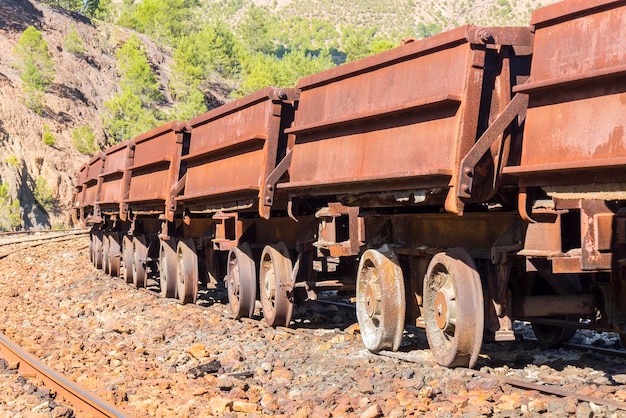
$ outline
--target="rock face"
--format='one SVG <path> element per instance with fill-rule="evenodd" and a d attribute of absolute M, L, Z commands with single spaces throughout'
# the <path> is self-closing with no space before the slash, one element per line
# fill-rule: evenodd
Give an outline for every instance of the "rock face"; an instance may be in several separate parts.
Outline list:
<path fill-rule="evenodd" d="M 118 89 L 118 77 L 116 70 L 115 49 L 130 36 L 130 32 L 101 22 L 93 22 L 83 16 L 27 0 L 1 0 L 0 5 L 0 182 L 8 185 L 11 198 L 21 202 L 23 227 L 32 228 L 72 224 L 68 210 L 72 203 L 76 171 L 89 157 L 78 152 L 72 145 L 72 130 L 87 125 L 93 129 L 98 145 L 105 146 L 106 140 L 101 118 L 106 111 L 104 102 L 112 97 Z M 55 78 L 44 97 L 44 110 L 39 115 L 24 104 L 23 82 L 20 78 L 19 65 L 20 60 L 14 50 L 24 30 L 31 25 L 42 32 L 55 65 Z M 162 84 L 167 86 L 171 59 L 169 52 L 142 38 L 151 63 Z M 38 177 L 44 177 L 55 203 L 46 210 L 36 202 L 33 192 Z M 65 45 L 67 34 L 74 30 L 79 35 L 86 51 L 78 56 L 68 51 Z M 45 145 L 41 139 L 46 124 L 55 141 L 53 146 Z"/>

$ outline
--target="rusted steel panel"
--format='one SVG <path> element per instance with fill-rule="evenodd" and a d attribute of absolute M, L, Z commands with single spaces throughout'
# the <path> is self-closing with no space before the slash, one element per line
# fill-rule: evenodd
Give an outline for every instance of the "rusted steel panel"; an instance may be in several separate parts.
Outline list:
<path fill-rule="evenodd" d="M 506 167 L 505 172 L 521 175 L 521 185 L 557 185 L 626 182 L 626 58 L 626 4 L 622 1 L 585 1 L 575 0 L 555 4 L 535 11 L 531 20 L 536 28 L 531 76 L 526 84 L 519 86 L 517 90 L 530 96 L 519 166 Z"/>
<path fill-rule="evenodd" d="M 98 199 L 100 184 L 100 174 L 102 173 L 104 161 L 103 159 L 104 153 L 100 152 L 89 160 L 86 166 L 86 173 L 84 179 L 84 184 L 80 204 L 81 207 L 94 206 Z"/>
<path fill-rule="evenodd" d="M 166 213 L 167 220 L 173 220 L 173 203 L 170 198 L 170 191 L 175 183 L 179 180 L 180 162 L 184 139 L 184 135 L 187 130 L 186 124 L 175 121 L 156 128 L 135 138 L 129 146 L 133 153 L 132 166 L 128 167 L 129 179 L 121 182 L 128 188 L 123 201 L 130 210 L 140 211 L 145 210 L 155 210 Z"/>
<path fill-rule="evenodd" d="M 102 183 L 99 201 L 100 205 L 118 206 L 122 202 L 124 194 L 123 176 L 131 160 L 129 160 L 130 142 L 126 141 L 105 150 L 105 157 L 103 171 L 100 177 L 102 177 Z"/>
<path fill-rule="evenodd" d="M 87 162 L 80 167 L 77 177 L 77 186 L 81 186 L 85 183 L 87 179 L 88 166 Z"/>
<path fill-rule="evenodd" d="M 457 188 L 457 174 L 460 160 L 469 150 L 491 117 L 489 109 L 508 104 L 511 86 L 502 87 L 496 80 L 501 77 L 496 69 L 501 61 L 497 51 L 482 44 L 473 44 L 467 39 L 494 42 L 500 37 L 527 45 L 533 40 L 528 29 L 508 28 L 511 36 L 502 36 L 508 32 L 496 31 L 483 37 L 477 27 L 465 26 L 427 39 L 416 41 L 377 55 L 301 79 L 297 87 L 301 89 L 301 99 L 293 126 L 288 132 L 294 135 L 289 145 L 292 152 L 289 182 L 278 186 L 289 190 L 292 195 L 310 194 L 361 193 L 437 188 L 445 195 L 449 188 Z M 463 210 L 455 195 L 445 206 L 449 211 L 459 213 Z"/>
<path fill-rule="evenodd" d="M 295 90 L 267 88 L 258 92 L 208 112 L 189 121 L 191 136 L 188 154 L 182 157 L 183 162 L 187 165 L 185 179 L 184 194 L 176 199 L 189 208 L 196 209 L 207 204 L 231 202 L 235 199 L 263 199 L 265 181 L 285 152 L 286 146 L 286 137 L 283 132 L 284 127 L 288 126 L 293 117 L 293 101 L 296 96 Z"/>
<path fill-rule="evenodd" d="M 388 223 L 384 224 L 378 223 L 387 220 L 385 216 L 374 216 L 365 218 L 366 242 L 376 242 L 377 236 L 392 236 L 394 242 L 402 243 L 404 248 L 411 248 L 424 250 L 428 248 L 441 250 L 457 246 L 471 249 L 476 256 L 489 257 L 492 247 L 499 237 L 518 219 L 515 213 L 469 213 L 461 217 L 446 213 L 413 215 L 395 215 L 388 218 Z"/>
<path fill-rule="evenodd" d="M 86 189 L 87 173 L 88 164 L 86 163 L 80 167 L 76 177 L 76 182 L 74 198 L 74 208 L 82 208 L 84 199 L 84 194 Z"/>

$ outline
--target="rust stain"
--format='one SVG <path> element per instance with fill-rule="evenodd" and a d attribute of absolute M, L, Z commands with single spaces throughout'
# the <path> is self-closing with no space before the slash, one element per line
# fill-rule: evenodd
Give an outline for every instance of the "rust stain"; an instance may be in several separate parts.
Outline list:
<path fill-rule="evenodd" d="M 597 147 L 594 153 L 594 158 L 602 158 L 623 156 L 626 155 L 626 140 L 624 136 L 624 126 L 618 125 L 613 128 L 609 135 L 607 142 L 601 146 Z"/>

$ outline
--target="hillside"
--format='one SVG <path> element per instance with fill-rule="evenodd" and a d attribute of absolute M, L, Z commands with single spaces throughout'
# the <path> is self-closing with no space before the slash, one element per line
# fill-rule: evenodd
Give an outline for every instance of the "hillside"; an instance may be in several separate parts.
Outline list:
<path fill-rule="evenodd" d="M 378 28 L 387 33 L 394 34 L 424 26 L 436 27 L 445 30 L 465 24 L 473 24 L 487 26 L 526 25 L 529 20 L 531 11 L 554 0 L 528 0 L 524 1 L 506 0 L 464 0 L 460 1 L 418 0 L 387 0 L 383 1 L 373 0 L 352 1 L 346 0 L 252 0 L 256 4 L 277 11 L 284 17 L 295 16 L 326 19 L 339 26 L 352 24 Z"/>
<path fill-rule="evenodd" d="M 268 84 L 288 85 L 304 74 L 321 70 L 344 60 L 366 55 L 379 49 L 390 48 L 406 36 L 421 37 L 465 23 L 490 25 L 523 24 L 528 20 L 530 10 L 539 5 L 539 1 L 475 0 L 454 1 L 414 0 L 359 1 L 337 0 L 219 0 L 204 2 L 180 0 L 180 4 L 191 5 L 176 16 L 161 13 L 160 22 L 172 22 L 172 28 L 164 24 L 142 25 L 138 13 L 148 0 L 137 3 L 99 0 L 108 7 L 97 20 L 52 5 L 83 5 L 82 1 L 48 0 L 43 3 L 33 0 L 0 0 L 0 230 L 69 225 L 75 173 L 90 156 L 80 152 L 75 143 L 76 131 L 93 132 L 96 150 L 120 139 L 133 136 L 112 132 L 110 101 L 123 99 L 126 85 L 117 54 L 130 38 L 137 37 L 154 77 L 152 103 L 137 103 L 132 111 L 153 111 L 155 116 L 148 123 L 156 124 L 175 117 L 182 119 Z M 29 104 L 29 91 L 23 76 L 23 59 L 17 51 L 20 39 L 30 25 L 41 33 L 53 64 L 54 74 L 41 99 L 42 107 L 38 109 Z M 205 38 L 199 37 L 183 51 L 179 40 L 192 39 L 193 35 L 212 36 L 216 44 L 230 46 L 230 51 L 215 49 L 205 56 Z M 310 49 L 326 49 L 334 62 L 324 56 L 311 55 Z M 80 52 L 69 44 L 70 37 L 79 38 Z M 364 38 L 367 45 L 354 52 Z M 181 101 L 195 96 L 195 103 Z M 169 31 L 179 30 L 176 39 Z"/>
<path fill-rule="evenodd" d="M 118 91 L 115 50 L 129 35 L 130 31 L 101 22 L 95 23 L 80 15 L 26 0 L 0 0 L 0 182 L 8 190 L 8 197 L 0 203 L 0 229 L 11 229 L 7 222 L 6 200 L 19 200 L 23 228 L 53 227 L 72 224 L 68 213 L 72 200 L 75 172 L 89 157 L 78 152 L 72 143 L 72 133 L 76 128 L 91 126 L 98 148 L 106 145 L 102 116 L 107 112 L 104 103 Z M 19 37 L 27 27 L 31 25 L 42 30 L 54 63 L 55 77 L 43 98 L 44 110 L 39 114 L 26 106 L 24 86 L 19 73 L 19 60 L 15 52 Z M 166 85 L 171 59 L 168 51 L 152 42 L 145 36 L 141 38 L 152 63 L 158 70 L 160 84 Z M 69 53 L 64 43 L 70 29 L 75 30 L 83 41 L 85 51 L 79 56 Z M 52 135 L 55 145 L 49 146 L 42 143 L 42 134 L 47 130 Z M 170 104 L 164 99 L 163 106 Z"/>

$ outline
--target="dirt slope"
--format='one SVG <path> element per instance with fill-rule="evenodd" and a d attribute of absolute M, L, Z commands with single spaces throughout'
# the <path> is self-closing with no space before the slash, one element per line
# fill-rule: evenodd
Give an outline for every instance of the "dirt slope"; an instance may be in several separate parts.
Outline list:
<path fill-rule="evenodd" d="M 0 181 L 9 185 L 11 196 L 20 200 L 23 211 L 24 224 L 25 228 L 52 226 L 69 223 L 68 210 L 72 200 L 74 173 L 89 157 L 78 153 L 72 145 L 72 130 L 85 125 L 91 126 L 100 144 L 104 144 L 105 140 L 101 115 L 105 112 L 104 102 L 114 95 L 118 87 L 118 80 L 115 69 L 115 47 L 128 38 L 130 32 L 99 22 L 97 24 L 82 16 L 26 0 L 0 0 Z M 15 47 L 22 32 L 31 24 L 42 32 L 52 54 L 57 77 L 44 98 L 45 108 L 40 116 L 25 106 Z M 168 52 L 159 49 L 151 43 L 145 43 L 152 63 L 166 85 L 170 57 Z M 55 200 L 53 207 L 47 211 L 35 202 L 32 191 L 39 176 L 44 176 Z M 78 57 L 64 49 L 64 39 L 73 26 L 83 40 L 86 51 L 83 57 Z M 55 140 L 55 146 L 46 146 L 42 141 L 43 126 L 47 124 Z"/>

